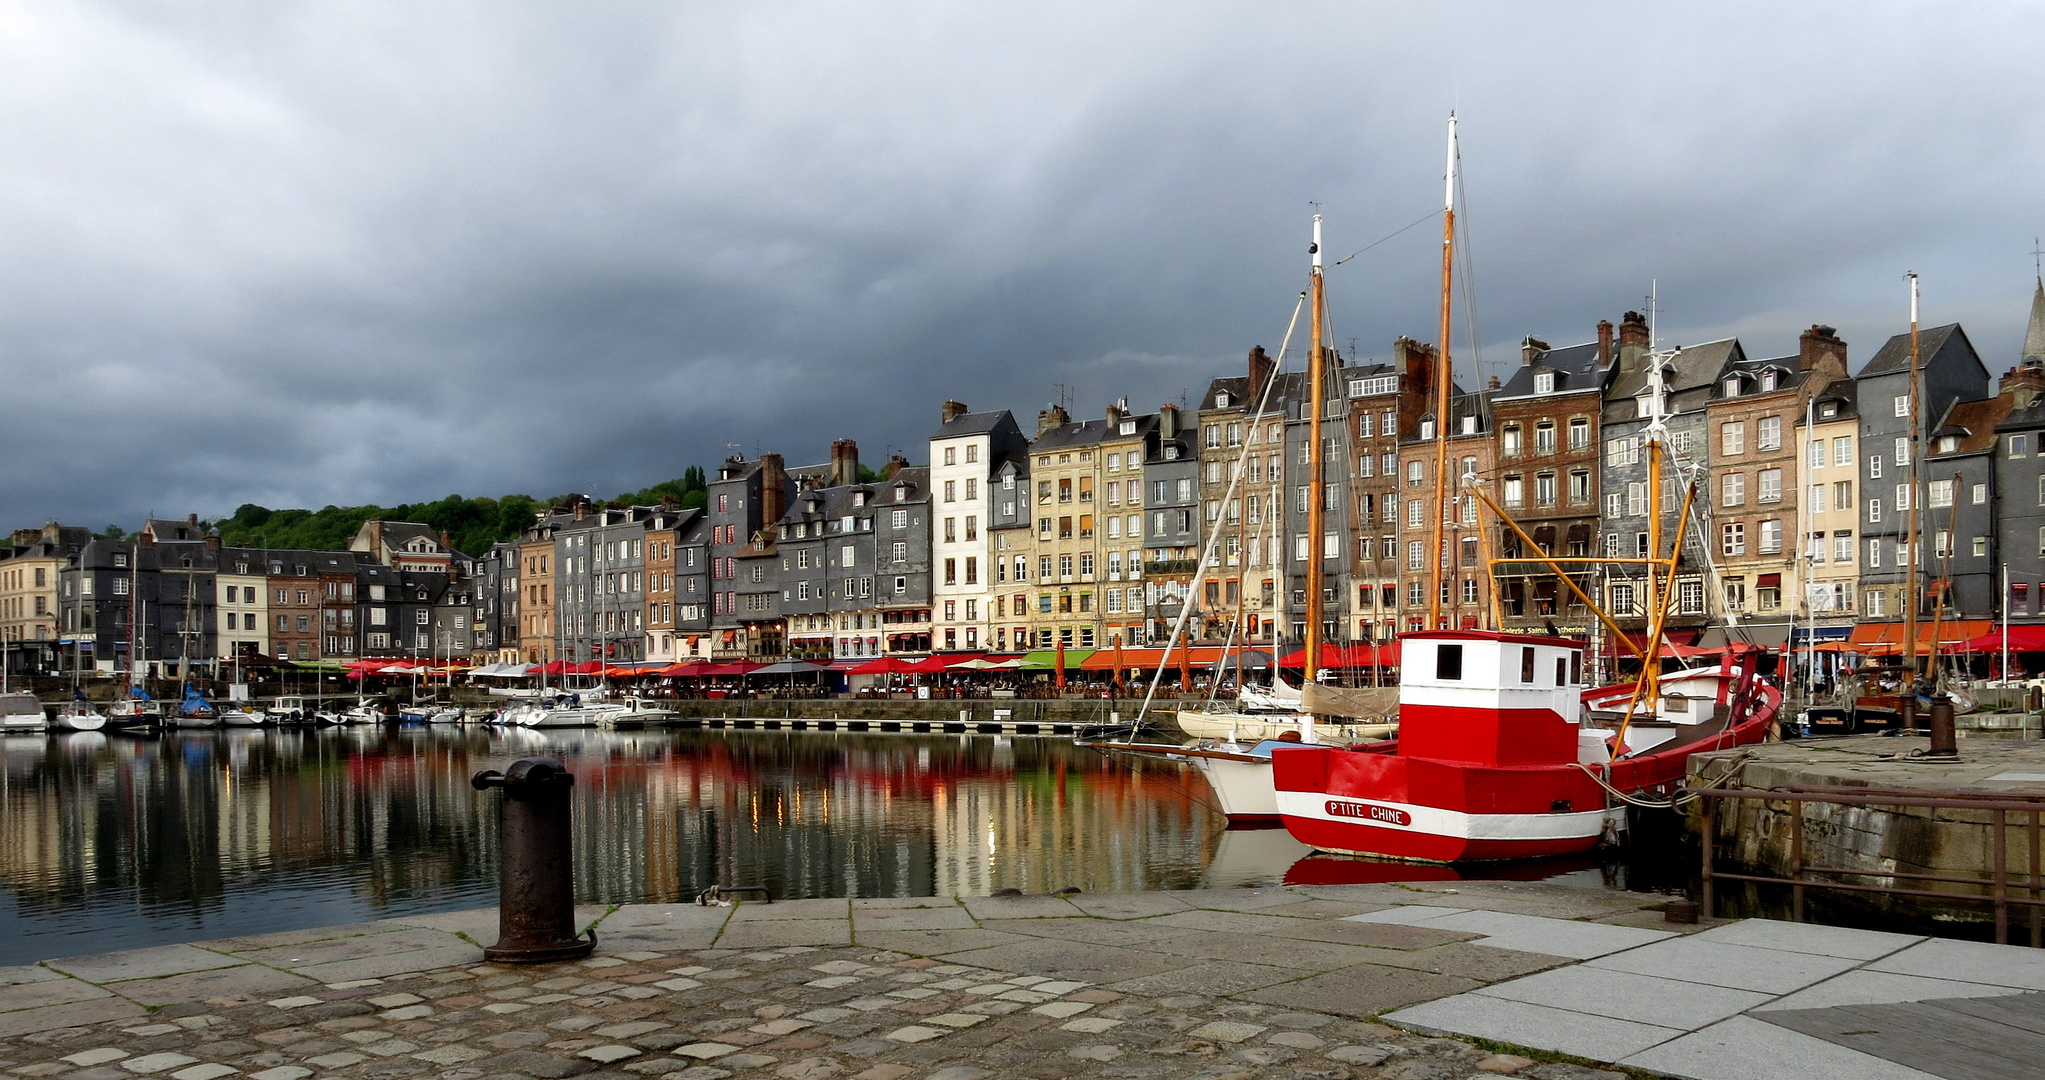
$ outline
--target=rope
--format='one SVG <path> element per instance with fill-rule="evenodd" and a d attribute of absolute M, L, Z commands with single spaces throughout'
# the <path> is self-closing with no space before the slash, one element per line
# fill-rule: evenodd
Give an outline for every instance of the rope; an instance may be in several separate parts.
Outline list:
<path fill-rule="evenodd" d="M 1430 211 L 1425 215 L 1406 226 L 1373 242 L 1343 258 L 1331 264 L 1330 268 L 1339 266 L 1372 249 L 1439 215 L 1444 211 L 1438 209 Z"/>
<path fill-rule="evenodd" d="M 1652 809 L 1677 809 L 1699 800 L 1701 796 L 1693 793 L 1667 800 L 1654 800 L 1626 793 L 1614 787 L 1596 771 L 1581 762 L 1572 762 L 1575 766 L 1587 775 L 1611 796 L 1629 805 Z M 1721 776 L 1697 790 L 1707 790 L 1720 787 L 1730 782 L 1753 756 L 1753 751 L 1744 751 L 1734 759 L 1732 766 Z"/>

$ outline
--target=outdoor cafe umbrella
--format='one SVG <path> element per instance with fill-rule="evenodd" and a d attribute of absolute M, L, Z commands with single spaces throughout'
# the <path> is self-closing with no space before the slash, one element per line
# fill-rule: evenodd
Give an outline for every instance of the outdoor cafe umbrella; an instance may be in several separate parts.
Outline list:
<path fill-rule="evenodd" d="M 1054 656 L 1054 684 L 1056 688 L 1061 690 L 1066 687 L 1066 673 L 1065 648 L 1061 639 L 1056 646 Z"/>
<path fill-rule="evenodd" d="M 1002 667 L 1001 663 L 988 660 L 982 656 L 964 662 L 950 665 L 946 670 L 987 670 Z"/>
<path fill-rule="evenodd" d="M 916 670 L 914 664 L 892 656 L 884 656 L 849 669 L 849 674 L 894 674 L 907 673 Z"/>

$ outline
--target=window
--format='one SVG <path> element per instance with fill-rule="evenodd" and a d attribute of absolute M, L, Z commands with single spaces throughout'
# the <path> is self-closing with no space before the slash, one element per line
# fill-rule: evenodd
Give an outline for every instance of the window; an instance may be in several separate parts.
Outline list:
<path fill-rule="evenodd" d="M 1972 484 L 1970 491 L 1972 505 L 1985 505 L 1987 501 L 1987 485 L 1983 483 Z"/>
<path fill-rule="evenodd" d="M 1883 475 L 1883 459 L 1878 455 L 1869 457 L 1868 472 L 1868 477 L 1874 479 L 1880 479 Z"/>
<path fill-rule="evenodd" d="M 1519 456 L 1522 452 L 1522 430 L 1519 424 L 1506 424 L 1502 430 L 1502 453 L 1507 456 Z"/>
<path fill-rule="evenodd" d="M 1850 465 L 1853 459 L 1853 438 L 1849 436 L 1841 436 L 1832 439 L 1833 455 L 1833 465 L 1843 467 Z"/>
<path fill-rule="evenodd" d="M 1871 499 L 1868 504 L 1868 520 L 1872 523 L 1882 522 L 1883 518 L 1883 502 L 1878 499 Z"/>
<path fill-rule="evenodd" d="M 2008 436 L 2007 450 L 2008 458 L 2022 458 L 2028 456 L 2029 450 L 2029 433 L 2018 433 Z"/>
<path fill-rule="evenodd" d="M 1574 504 L 1585 504 L 1590 502 L 1590 475 L 1588 471 L 1579 470 L 1571 473 L 1569 477 L 1569 501 Z"/>
<path fill-rule="evenodd" d="M 1807 447 L 1807 469 L 1820 469 L 1824 467 L 1826 458 L 1823 440 L 1811 440 Z"/>
<path fill-rule="evenodd" d="M 1745 448 L 1745 426 L 1743 422 L 1727 422 L 1721 426 L 1721 452 L 1725 455 L 1735 455 L 1743 453 Z"/>
<path fill-rule="evenodd" d="M 1610 588 L 1609 602 L 1613 610 L 1613 614 L 1623 616 L 1632 614 L 1634 609 L 1634 588 L 1631 584 L 1623 583 L 1614 583 Z"/>
<path fill-rule="evenodd" d="M 1779 450 L 1781 446 L 1781 420 L 1778 416 L 1759 418 L 1757 426 L 1757 449 L 1764 451 Z M 1771 388 L 1764 385 L 1764 389 Z"/>
<path fill-rule="evenodd" d="M 1740 379 L 1735 375 L 1724 380 L 1722 386 L 1722 396 L 1727 398 L 1738 397 L 1740 390 Z"/>
<path fill-rule="evenodd" d="M 1418 460 L 1411 460 L 1407 462 L 1407 483 L 1409 487 L 1418 487 L 1424 485 L 1424 470 L 1423 463 Z"/>
<path fill-rule="evenodd" d="M 1407 543 L 1407 569 L 1416 570 L 1424 569 L 1425 559 L 1425 546 L 1423 542 L 1418 540 Z"/>
<path fill-rule="evenodd" d="M 1770 519 L 1759 522 L 1758 554 L 1781 554 L 1783 537 L 1782 522 L 1778 519 Z"/>
<path fill-rule="evenodd" d="M 1954 480 L 1932 480 L 1928 486 L 1927 496 L 1928 496 L 1927 506 L 1932 509 L 1947 508 L 1953 506 Z M 1899 492 L 1908 490 L 1899 486 Z"/>
<path fill-rule="evenodd" d="M 1893 415 L 1897 417 L 1907 417 L 1910 412 L 1911 395 L 1901 395 L 1893 398 Z"/>
<path fill-rule="evenodd" d="M 1555 504 L 1556 498 L 1556 479 L 1554 475 L 1545 473 L 1536 476 L 1536 492 L 1537 504 L 1541 506 L 1551 506 Z"/>
<path fill-rule="evenodd" d="M 1744 611 L 1746 604 L 1746 584 L 1743 578 L 1727 579 L 1724 585 L 1724 596 L 1727 607 L 1736 611 Z"/>
<path fill-rule="evenodd" d="M 1722 556 L 1736 556 L 1746 554 L 1745 524 L 1738 521 L 1722 525 Z"/>
<path fill-rule="evenodd" d="M 1722 505 L 1729 507 L 1745 505 L 1745 474 L 1736 472 L 1724 474 L 1721 479 L 1722 497 Z"/>
<path fill-rule="evenodd" d="M 1588 418 L 1576 418 L 1569 421 L 1569 448 L 1573 450 L 1579 450 L 1587 448 L 1590 443 L 1589 426 Z"/>
<path fill-rule="evenodd" d="M 1894 506 L 1898 512 L 1907 512 L 1911 506 L 1912 490 L 1909 484 L 1900 484 L 1895 486 L 1895 493 Z"/>
<path fill-rule="evenodd" d="M 1813 484 L 1809 490 L 1807 510 L 1812 513 L 1823 513 L 1826 509 L 1826 489 L 1824 484 Z"/>
<path fill-rule="evenodd" d="M 1971 547 L 1972 555 L 1976 557 L 1985 557 L 1988 553 L 1988 542 L 1986 536 L 1976 536 L 1971 539 Z"/>
<path fill-rule="evenodd" d="M 1623 496 L 1615 492 L 1608 492 L 1606 499 L 1606 506 L 1605 517 L 1614 518 L 1621 516 L 1624 510 Z"/>
<path fill-rule="evenodd" d="M 1835 509 L 1845 511 L 1853 508 L 1853 481 L 1840 481 L 1833 484 L 1833 504 Z"/>
<path fill-rule="evenodd" d="M 1757 476 L 1757 502 L 1762 503 L 1771 503 L 1780 502 L 1782 497 L 1782 469 L 1762 469 Z"/>
<path fill-rule="evenodd" d="M 1896 464 L 1900 466 L 1908 465 L 1910 461 L 1910 440 L 1906 437 L 1899 437 L 1894 440 L 1893 456 Z"/>
<path fill-rule="evenodd" d="M 1701 581 L 1693 580 L 1685 580 L 1678 583 L 1679 610 L 1681 614 L 1694 615 L 1703 613 L 1703 586 Z"/>
<path fill-rule="evenodd" d="M 1844 564 L 1853 562 L 1853 533 L 1849 531 L 1842 531 L 1834 534 L 1833 541 L 1833 557 L 1835 562 Z"/>
<path fill-rule="evenodd" d="M 1547 394 L 1554 392 L 1555 382 L 1555 375 L 1551 372 L 1540 372 L 1534 376 L 1534 389 L 1536 394 Z"/>
<path fill-rule="evenodd" d="M 1556 436 L 1555 425 L 1551 422 L 1542 422 L 1536 426 L 1535 451 L 1539 454 L 1553 454 L 1556 449 Z"/>
<path fill-rule="evenodd" d="M 1879 618 L 1885 615 L 1886 602 L 1886 593 L 1881 590 L 1871 590 L 1866 594 L 1864 606 L 1868 615 Z"/>
<path fill-rule="evenodd" d="M 1524 482 L 1520 476 L 1509 476 L 1504 479 L 1503 498 L 1505 507 L 1518 509 L 1524 505 Z M 2041 478 L 2041 505 L 2045 505 L 2045 478 Z"/>
<path fill-rule="evenodd" d="M 1647 513 L 1648 487 L 1647 482 L 1631 482 L 1627 485 L 1626 500 L 1628 516 L 1643 516 Z"/>
<path fill-rule="evenodd" d="M 1878 568 L 1882 565 L 1881 558 L 1881 542 L 1879 538 L 1869 538 L 1868 543 L 1868 553 L 1865 565 L 1871 568 Z"/>
<path fill-rule="evenodd" d="M 1451 681 L 1461 681 L 1463 666 L 1463 646 L 1459 643 L 1438 643 L 1436 653 L 1435 676 L 1438 680 Z"/>

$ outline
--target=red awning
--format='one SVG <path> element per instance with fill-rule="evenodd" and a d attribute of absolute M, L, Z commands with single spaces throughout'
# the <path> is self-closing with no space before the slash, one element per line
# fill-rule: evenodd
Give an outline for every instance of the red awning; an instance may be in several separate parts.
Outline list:
<path fill-rule="evenodd" d="M 1400 657 L 1395 643 L 1388 642 L 1380 644 L 1324 645 L 1321 650 L 1320 662 L 1323 667 L 1365 667 L 1397 664 Z M 1280 661 L 1280 667 L 1299 668 L 1304 664 L 1304 649 L 1283 656 Z"/>
<path fill-rule="evenodd" d="M 1778 573 L 1766 573 L 1758 575 L 1756 582 L 1758 588 L 1780 588 L 1782 575 Z"/>
<path fill-rule="evenodd" d="M 2028 652 L 2045 651 L 2045 625 L 2035 624 L 2012 624 L 2007 629 L 2008 649 L 2013 652 Z M 1994 631 L 1967 640 L 1963 646 L 1968 652 L 1998 653 L 2003 649 L 2004 633 L 1999 625 Z"/>
<path fill-rule="evenodd" d="M 912 663 L 893 656 L 885 656 L 848 668 L 850 674 L 894 674 L 911 672 L 917 670 L 916 666 Z"/>
<path fill-rule="evenodd" d="M 762 665 L 743 660 L 738 660 L 727 663 L 706 665 L 700 674 L 707 676 L 740 676 L 759 669 Z"/>

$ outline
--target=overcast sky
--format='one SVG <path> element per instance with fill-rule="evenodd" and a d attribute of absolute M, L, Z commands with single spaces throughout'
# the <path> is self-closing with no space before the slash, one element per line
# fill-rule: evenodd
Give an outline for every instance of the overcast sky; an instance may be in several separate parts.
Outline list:
<path fill-rule="evenodd" d="M 0 0 L 0 440 L 0 503 L 7 525 L 138 523 L 142 516 L 502 494 L 632 490 L 742 449 L 819 461 L 833 438 L 856 438 L 869 464 L 897 449 L 922 462 L 943 399 L 1017 411 L 1026 428 L 1063 383 L 1087 417 L 1121 395 L 1146 412 L 1238 371 L 1251 345 L 1275 349 L 1304 278 L 1310 204 L 1319 203 L 1335 257 L 1418 220 L 1440 203 L 1444 117 L 1460 111 L 1477 335 L 1458 317 L 1459 370 L 1515 363 L 1521 337 L 1581 342 L 1660 282 L 1665 343 L 1740 335 L 1751 355 L 1782 355 L 1813 321 L 1839 326 L 1856 367 L 1906 321 L 1904 270 L 1923 274 L 1926 324 L 1960 320 L 1997 373 L 2015 361 L 2033 282 L 2033 237 L 2045 232 L 2045 16 L 2036 4 L 1757 5 L 1522 4 L 890 3 L 59 4 Z M 1397 335 L 1436 338 L 1440 225 L 1430 221 L 1330 272 L 1337 339 L 1382 358 Z"/>

